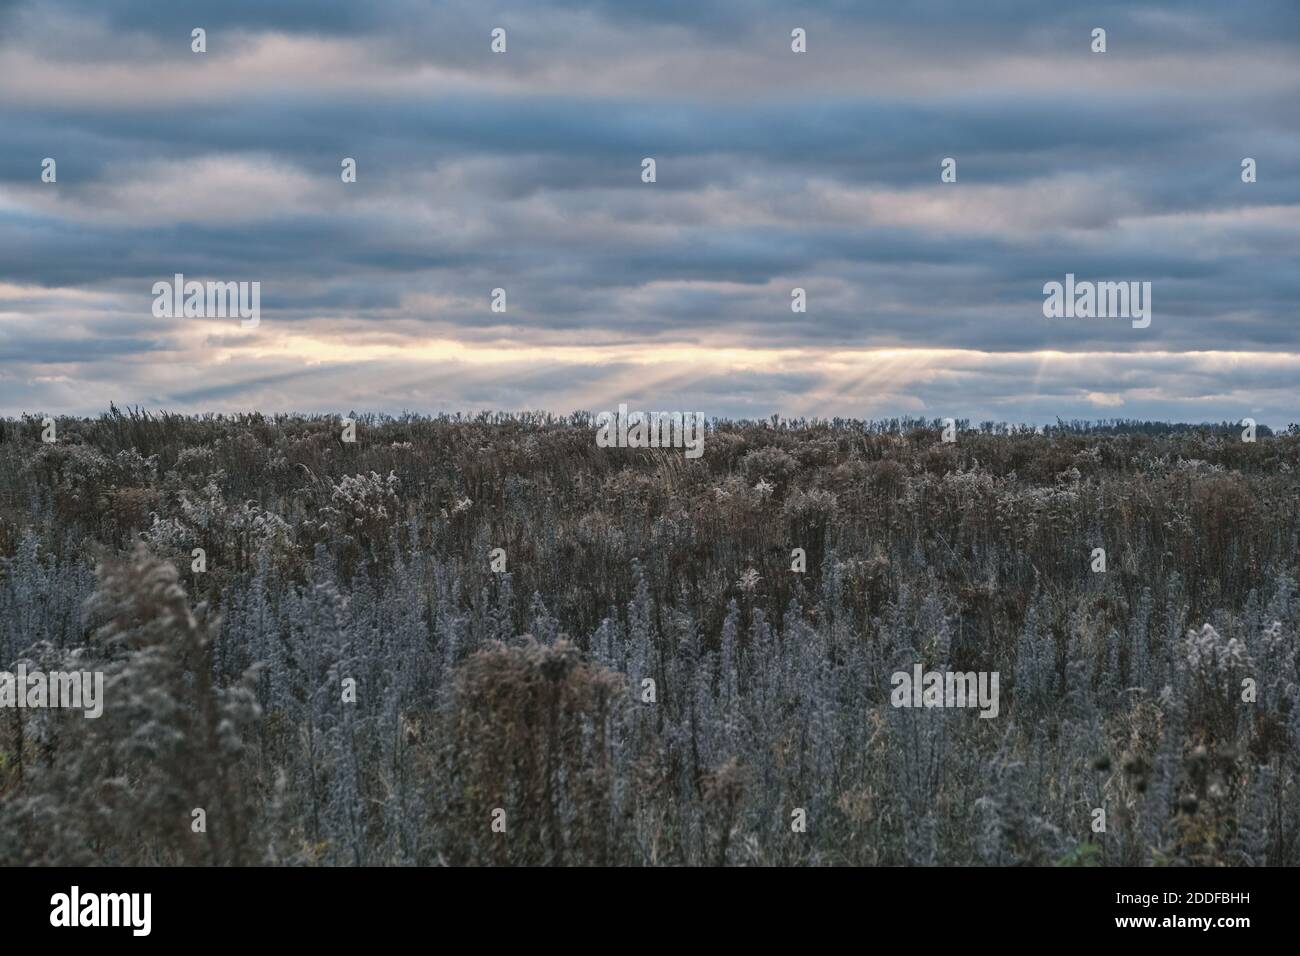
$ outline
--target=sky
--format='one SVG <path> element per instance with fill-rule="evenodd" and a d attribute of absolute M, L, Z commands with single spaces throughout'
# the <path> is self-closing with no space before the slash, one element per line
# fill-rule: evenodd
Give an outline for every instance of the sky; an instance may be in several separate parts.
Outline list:
<path fill-rule="evenodd" d="M 111 403 L 182 412 L 380 412 L 678 410 L 730 418 L 912 416 L 1041 424 L 1063 419 L 1300 422 L 1300 4 L 1294 0 L 801 2 L 289 0 L 0 0 L 0 414 L 99 414 Z M 1044 284 L 1076 280 L 1150 282 L 1151 325 L 1136 329 L 1127 318 L 1045 317 Z M 179 274 L 196 281 L 260 283 L 260 319 L 155 315 L 153 285 Z M 807 312 L 792 312 L 792 289 L 805 289 Z M 941 181 L 943 159 L 956 160 L 956 182 Z M 193 29 L 206 30 L 206 53 L 192 51 Z M 1242 159 L 1255 160 L 1256 182 L 1242 182 Z M 506 52 L 492 51 L 493 29 L 505 29 Z M 806 31 L 806 52 L 791 51 L 794 29 Z M 356 182 L 343 182 L 343 159 L 356 160 Z M 1093 29 L 1105 29 L 1106 52 L 1093 52 Z M 655 182 L 643 182 L 644 158 L 655 159 Z M 42 181 L 44 159 L 55 159 L 55 182 Z M 505 289 L 505 312 L 491 309 L 496 288 Z"/>

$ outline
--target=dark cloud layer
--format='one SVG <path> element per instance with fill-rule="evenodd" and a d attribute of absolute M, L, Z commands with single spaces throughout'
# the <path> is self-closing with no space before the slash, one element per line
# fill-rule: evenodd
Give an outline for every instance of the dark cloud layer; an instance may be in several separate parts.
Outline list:
<path fill-rule="evenodd" d="M 903 413 L 967 397 L 985 410 L 1038 421 L 1090 408 L 1142 417 L 1231 417 L 1264 407 L 1275 419 L 1298 418 L 1300 274 L 1300 8 L 1293 3 L 818 3 L 551 3 L 119 2 L 0 0 L 0 239 L 0 399 L 10 413 L 48 402 L 156 401 L 176 407 L 315 406 L 332 392 L 391 409 L 396 381 L 410 385 L 410 408 L 433 399 L 410 369 L 434 366 L 451 403 L 594 401 L 608 384 L 711 402 L 716 414 L 786 412 L 799 398 L 855 401 L 834 353 L 872 348 L 916 353 L 887 374 Z M 150 313 L 152 283 L 179 271 L 192 278 L 262 283 L 262 324 L 255 334 L 158 322 Z M 1044 319 L 1043 283 L 1078 278 L 1152 283 L 1153 321 Z M 1026 386 L 1018 358 L 1051 353 L 1117 354 L 1127 377 L 1109 381 L 1095 363 L 1071 363 L 1051 389 Z M 947 389 L 942 350 L 982 355 Z M 808 368 L 752 358 L 764 350 L 794 350 Z M 511 51 L 491 55 L 487 32 L 507 26 Z M 208 29 L 209 54 L 190 53 L 189 30 Z M 789 52 L 791 27 L 808 29 L 809 53 Z M 1092 27 L 1108 29 L 1108 53 L 1087 51 Z M 958 183 L 939 182 L 939 162 L 957 157 Z M 58 159 L 58 184 L 40 183 L 40 161 Z M 358 183 L 339 182 L 342 157 L 358 160 Z M 807 289 L 809 313 L 790 312 L 790 289 Z M 487 308 L 494 287 L 509 290 L 506 315 Z M 642 157 L 657 159 L 658 182 L 640 182 Z M 655 355 L 683 348 L 681 376 Z M 1242 183 L 1240 162 L 1256 159 L 1260 181 Z M 1008 356 L 1018 373 L 996 374 L 993 356 Z M 1197 364 L 1202 353 L 1223 353 L 1210 372 Z"/>

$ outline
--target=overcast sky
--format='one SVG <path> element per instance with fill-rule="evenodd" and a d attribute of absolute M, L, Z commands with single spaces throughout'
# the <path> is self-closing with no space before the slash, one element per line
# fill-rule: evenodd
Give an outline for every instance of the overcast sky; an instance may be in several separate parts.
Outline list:
<path fill-rule="evenodd" d="M 1300 5 L 1293 0 L 1164 3 L 929 0 L 918 2 L 700 2 L 216 0 L 0 0 L 0 413 L 99 413 L 111 402 L 180 411 L 390 411 L 652 409 L 737 417 L 915 415 L 1024 422 L 1077 418 L 1300 422 Z M 154 317 L 152 285 L 178 273 L 191 280 L 261 282 L 261 324 L 244 330 L 237 319 Z M 1078 279 L 1151 282 L 1152 324 L 1140 330 L 1125 319 L 1044 318 L 1044 282 Z M 792 288 L 807 289 L 807 314 L 791 312 Z M 939 181 L 944 157 L 957 159 L 957 183 Z M 192 28 L 207 30 L 207 53 L 191 53 Z M 790 51 L 793 28 L 807 30 L 807 54 Z M 341 182 L 342 158 L 356 158 L 357 183 Z M 507 53 L 490 50 L 492 28 L 507 30 Z M 1242 158 L 1256 159 L 1258 182 L 1242 183 Z M 1107 53 L 1091 52 L 1093 27 L 1106 29 Z M 43 158 L 57 160 L 57 183 L 41 182 Z M 657 182 L 641 182 L 642 158 L 656 159 Z M 495 287 L 506 289 L 506 313 L 489 309 Z"/>

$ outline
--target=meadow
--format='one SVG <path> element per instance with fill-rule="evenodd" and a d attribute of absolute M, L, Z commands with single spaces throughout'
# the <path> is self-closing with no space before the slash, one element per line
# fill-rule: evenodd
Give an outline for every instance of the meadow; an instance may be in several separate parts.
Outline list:
<path fill-rule="evenodd" d="M 64 709 L 0 709 L 0 863 L 194 865 L 1294 865 L 1300 862 L 1300 599 L 1300 428 L 1243 441 L 1240 426 L 1062 422 L 1039 430 L 962 422 L 952 443 L 927 420 L 710 422 L 698 460 L 677 449 L 598 447 L 591 415 L 359 416 L 350 442 L 337 416 L 179 416 L 113 408 L 96 419 L 57 418 L 52 442 L 39 416 L 0 421 L 0 668 L 104 672 L 102 717 Z M 890 677 L 914 669 L 1000 674 L 998 713 L 891 706 Z"/>

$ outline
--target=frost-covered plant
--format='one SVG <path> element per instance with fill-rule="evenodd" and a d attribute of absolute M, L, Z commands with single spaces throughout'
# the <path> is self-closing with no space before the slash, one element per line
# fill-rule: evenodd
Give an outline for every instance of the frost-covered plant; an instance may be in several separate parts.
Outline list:
<path fill-rule="evenodd" d="M 241 764 L 246 736 L 254 733 L 261 715 L 252 693 L 252 673 L 227 687 L 213 683 L 212 639 L 219 626 L 203 605 L 191 609 L 175 569 L 140 548 L 128 560 L 103 562 L 85 610 L 94 628 L 94 649 L 43 662 L 44 668 L 103 671 L 103 714 L 95 720 L 64 711 L 56 712 L 58 747 L 46 747 L 47 757 L 31 767 L 16 798 L 3 804 L 0 826 L 10 837 L 0 842 L 23 863 L 69 862 L 250 864 L 261 861 L 261 843 L 256 837 L 260 802 Z M 203 832 L 196 831 L 196 810 L 202 810 Z"/>
<path fill-rule="evenodd" d="M 337 533 L 354 538 L 365 546 L 373 548 L 382 544 L 389 528 L 398 515 L 398 494 L 399 480 L 394 472 L 385 477 L 371 472 L 367 474 L 347 475 L 333 485 L 328 505 L 322 512 Z"/>
<path fill-rule="evenodd" d="M 492 646 L 470 657 L 459 673 L 449 716 L 451 733 L 448 770 L 458 782 L 449 854 L 454 862 L 606 864 L 614 858 L 621 836 L 610 747 L 619 726 L 620 712 L 628 701 L 626 684 L 618 674 L 584 662 L 576 647 L 565 641 L 543 647 L 529 636 L 521 647 Z M 498 839 L 489 826 L 495 810 L 503 811 L 506 838 Z"/>

